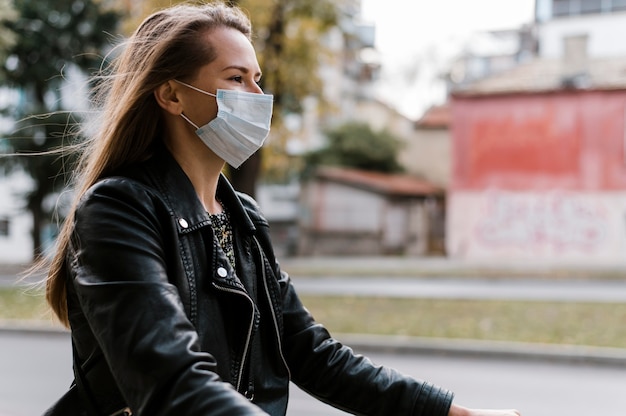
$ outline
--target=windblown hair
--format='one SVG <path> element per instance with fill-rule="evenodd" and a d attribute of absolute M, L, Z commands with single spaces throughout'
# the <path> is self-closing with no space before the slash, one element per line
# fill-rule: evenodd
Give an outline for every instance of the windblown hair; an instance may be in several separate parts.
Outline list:
<path fill-rule="evenodd" d="M 99 113 L 93 132 L 81 146 L 81 152 L 77 168 L 74 173 L 75 202 L 65 220 L 58 238 L 55 255 L 50 266 L 46 283 L 46 299 L 56 315 L 65 326 L 69 326 L 66 289 L 66 257 L 73 228 L 74 214 L 78 201 L 95 182 L 117 170 L 144 160 L 150 156 L 156 142 L 162 139 L 160 135 L 164 127 L 163 116 L 154 96 L 154 91 L 162 84 L 173 79 L 187 79 L 195 76 L 200 68 L 216 59 L 216 52 L 210 41 L 210 32 L 217 28 L 226 27 L 236 29 L 251 39 L 251 25 L 249 19 L 241 10 L 219 2 L 200 5 L 179 5 L 157 12 L 146 18 L 130 38 L 121 45 L 122 51 L 96 78 L 94 83 L 97 87 L 94 101 Z"/>

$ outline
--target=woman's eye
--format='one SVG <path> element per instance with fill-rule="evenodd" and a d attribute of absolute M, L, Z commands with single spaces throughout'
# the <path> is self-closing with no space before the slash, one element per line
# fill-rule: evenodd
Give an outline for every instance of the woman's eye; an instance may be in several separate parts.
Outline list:
<path fill-rule="evenodd" d="M 236 82 L 241 83 L 243 82 L 243 80 L 242 76 L 235 76 L 230 79 Z"/>

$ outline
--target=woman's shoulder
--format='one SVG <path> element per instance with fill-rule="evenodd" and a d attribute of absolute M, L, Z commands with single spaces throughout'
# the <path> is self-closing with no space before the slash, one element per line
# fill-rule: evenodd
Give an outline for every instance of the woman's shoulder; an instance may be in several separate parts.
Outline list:
<path fill-rule="evenodd" d="M 260 207 L 255 199 L 249 195 L 245 193 L 237 191 L 236 194 L 238 198 L 241 202 L 243 206 L 246 210 L 250 210 L 255 211 L 260 213 L 261 210 Z"/>
<path fill-rule="evenodd" d="M 155 175 L 150 172 L 154 170 L 152 167 L 152 157 L 148 160 L 119 169 L 110 174 L 104 176 L 91 185 L 85 194 L 82 199 L 88 199 L 98 195 L 105 194 L 112 197 L 135 198 L 142 198 L 146 196 L 152 195 L 157 191 Z"/>
<path fill-rule="evenodd" d="M 134 205 L 153 206 L 157 195 L 153 189 L 145 183 L 135 178 L 124 176 L 109 176 L 99 180 L 88 188 L 86 192 L 81 197 L 77 206 L 77 211 L 84 210 L 98 210 L 98 207 L 104 208 L 115 206 L 121 207 Z"/>
<path fill-rule="evenodd" d="M 238 198 L 247 214 L 253 222 L 258 223 L 268 223 L 258 203 L 254 198 L 249 195 L 245 193 L 240 192 L 236 192 Z"/>
<path fill-rule="evenodd" d="M 114 176 L 108 176 L 100 179 L 88 189 L 85 195 L 88 197 L 92 195 L 97 195 L 102 193 L 111 194 L 122 194 L 126 196 L 130 194 L 144 194 L 150 192 L 150 187 L 144 182 L 138 179 L 128 176 L 116 175 Z"/>

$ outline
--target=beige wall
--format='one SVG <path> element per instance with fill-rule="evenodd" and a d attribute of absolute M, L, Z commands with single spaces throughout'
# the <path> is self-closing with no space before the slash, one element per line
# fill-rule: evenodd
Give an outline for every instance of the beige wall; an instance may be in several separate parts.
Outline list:
<path fill-rule="evenodd" d="M 405 145 L 399 156 L 399 161 L 408 173 L 428 180 L 442 187 L 446 188 L 449 184 L 451 172 L 451 137 L 448 129 L 415 129 L 413 121 L 404 116 L 380 102 L 374 101 L 363 101 L 358 104 L 353 115 L 355 120 L 368 123 L 375 130 L 386 129 L 403 140 Z"/>
<path fill-rule="evenodd" d="M 354 113 L 350 116 L 355 120 L 367 123 L 375 130 L 379 130 L 386 129 L 399 137 L 407 139 L 414 134 L 413 121 L 404 116 L 383 103 L 378 101 L 370 100 L 358 101 L 354 109 Z"/>
<path fill-rule="evenodd" d="M 450 183 L 451 171 L 451 139 L 449 129 L 416 129 L 413 133 L 406 141 L 406 148 L 400 153 L 399 161 L 409 173 L 422 177 L 446 189 Z"/>

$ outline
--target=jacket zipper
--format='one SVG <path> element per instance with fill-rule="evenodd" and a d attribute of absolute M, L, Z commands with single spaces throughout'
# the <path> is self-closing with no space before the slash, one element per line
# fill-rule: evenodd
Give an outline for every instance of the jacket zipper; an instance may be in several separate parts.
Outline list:
<path fill-rule="evenodd" d="M 251 342 L 252 335 L 254 324 L 254 320 L 255 306 L 253 300 L 246 293 L 242 291 L 224 287 L 218 285 L 214 283 L 214 287 L 220 290 L 231 293 L 241 295 L 249 301 L 251 306 L 252 313 L 250 321 L 250 324 L 240 364 L 236 382 L 236 390 L 240 391 L 242 379 L 243 379 L 243 373 L 245 366 L 245 361 L 247 358 Z"/>
<path fill-rule="evenodd" d="M 262 278 L 265 291 L 268 301 L 270 305 L 270 310 L 272 315 L 272 319 L 274 326 L 277 341 L 279 349 L 279 354 L 287 371 L 289 379 L 291 380 L 291 373 L 289 367 L 283 354 L 279 327 L 278 326 L 278 321 L 275 313 L 274 306 L 269 291 L 268 285 L 266 280 L 265 265 L 265 257 L 259 242 L 255 237 L 254 239 L 258 249 L 261 260 L 261 264 Z"/>

